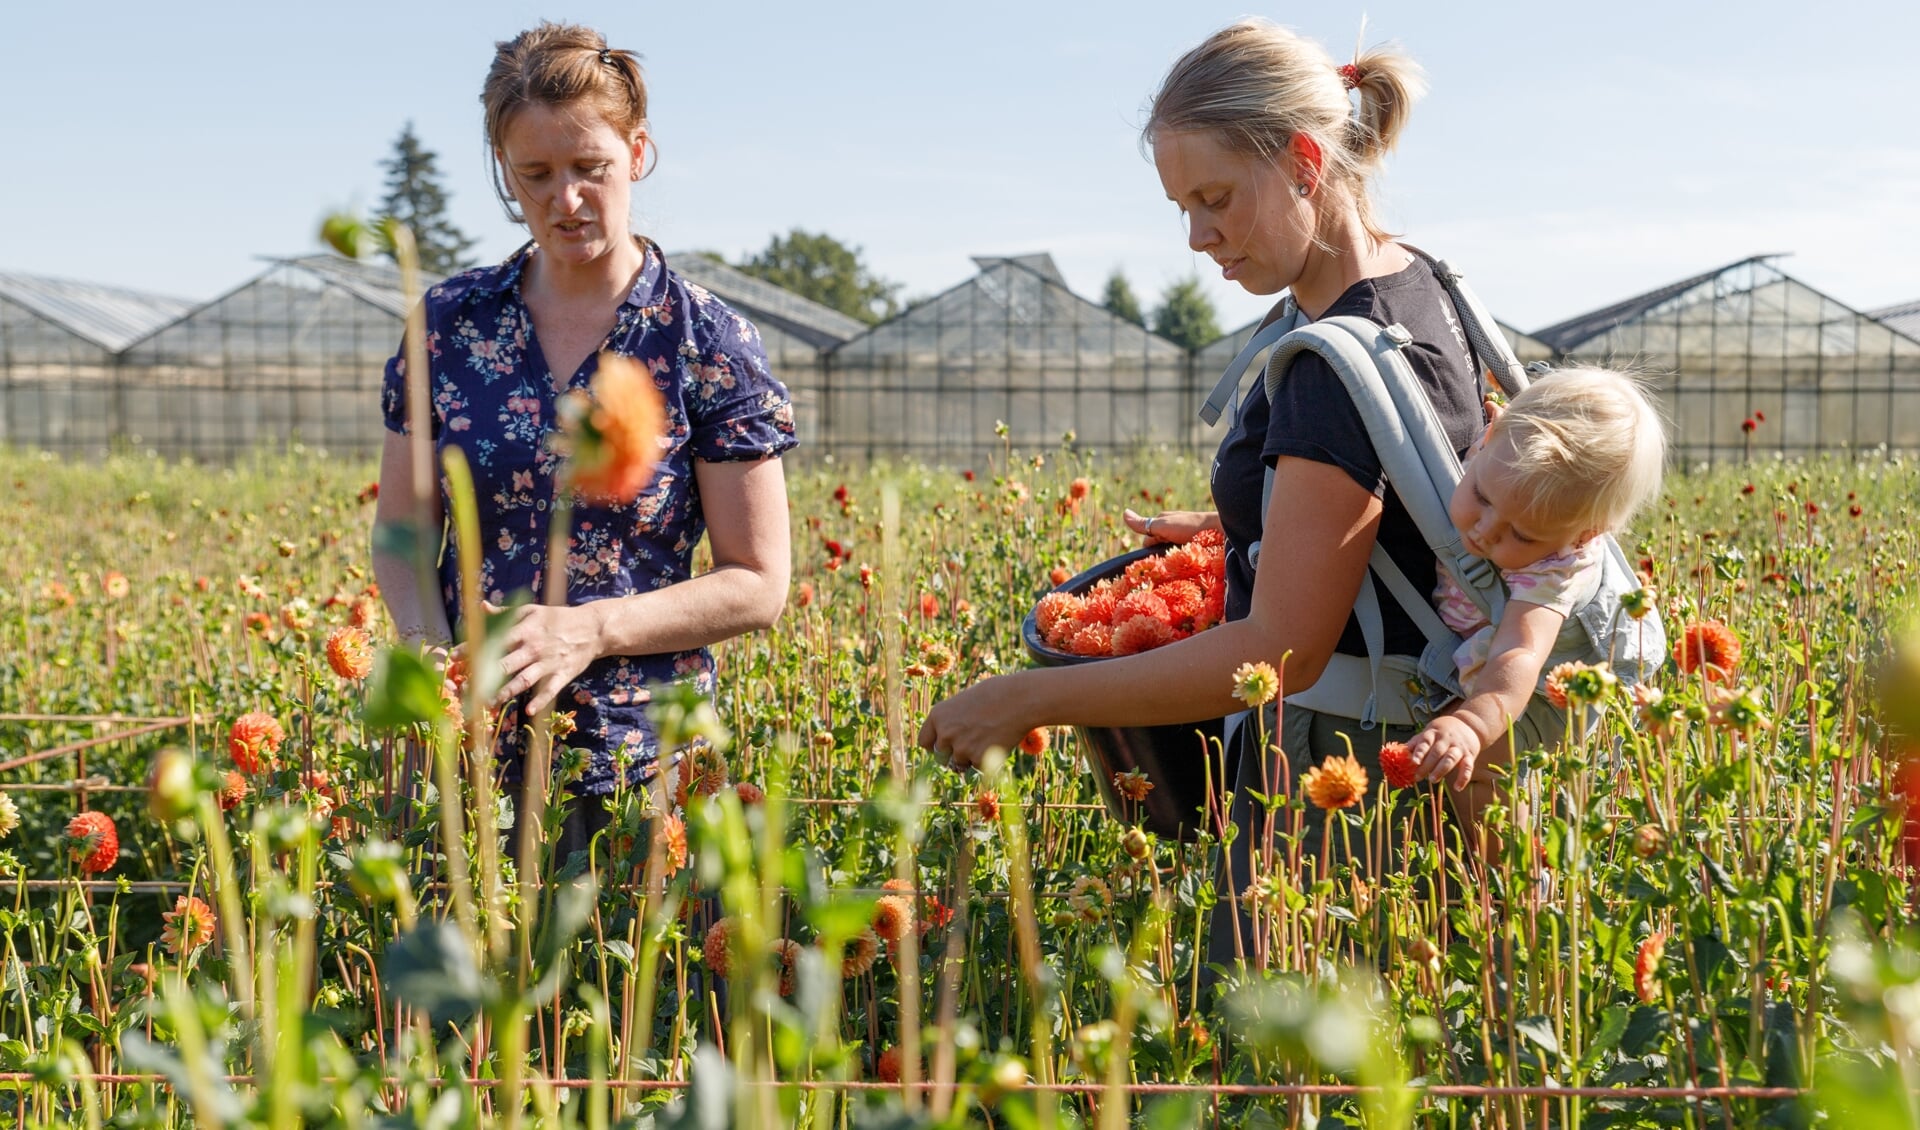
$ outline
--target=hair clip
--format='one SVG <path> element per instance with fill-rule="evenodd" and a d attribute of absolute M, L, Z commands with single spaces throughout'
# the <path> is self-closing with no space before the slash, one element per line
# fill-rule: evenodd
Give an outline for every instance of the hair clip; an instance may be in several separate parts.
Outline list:
<path fill-rule="evenodd" d="M 1337 71 L 1346 89 L 1351 90 L 1357 88 L 1362 80 L 1362 75 L 1357 65 L 1351 63 L 1339 66 Z"/>
<path fill-rule="evenodd" d="M 611 65 L 613 60 L 611 50 L 607 48 L 601 48 L 598 53 L 599 61 L 604 65 Z"/>

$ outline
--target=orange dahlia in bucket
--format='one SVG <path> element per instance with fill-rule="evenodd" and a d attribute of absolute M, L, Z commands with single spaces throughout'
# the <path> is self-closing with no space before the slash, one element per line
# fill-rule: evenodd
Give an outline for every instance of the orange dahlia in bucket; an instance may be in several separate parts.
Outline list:
<path fill-rule="evenodd" d="M 77 814 L 69 823 L 66 830 L 71 857 L 85 874 L 98 874 L 110 870 L 116 863 L 120 848 L 116 826 L 110 817 L 100 811 L 88 811 Z"/>
<path fill-rule="evenodd" d="M 611 352 L 601 352 L 590 394 L 575 390 L 560 399 L 558 417 L 572 485 L 586 500 L 618 506 L 632 502 L 650 481 L 660 453 L 660 441 L 667 431 L 664 401 L 648 369 L 635 359 Z"/>

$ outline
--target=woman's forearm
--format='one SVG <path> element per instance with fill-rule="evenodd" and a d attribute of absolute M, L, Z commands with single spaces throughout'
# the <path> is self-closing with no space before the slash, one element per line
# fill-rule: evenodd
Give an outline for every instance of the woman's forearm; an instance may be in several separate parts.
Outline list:
<path fill-rule="evenodd" d="M 1282 663 L 1290 647 L 1250 619 L 1220 625 L 1196 636 L 1137 655 L 1072 666 L 1032 670 L 1018 674 L 1016 700 L 1023 717 L 1034 719 L 1033 725 L 1052 724 L 1129 727 L 1176 724 L 1221 717 L 1246 706 L 1233 695 L 1235 671 L 1244 663 L 1266 661 L 1281 674 L 1283 691 L 1290 694 L 1307 689 L 1319 678 L 1329 656 L 1308 657 L 1300 646 Z"/>
<path fill-rule="evenodd" d="M 785 604 L 788 584 L 785 572 L 756 570 L 743 565 L 721 565 L 707 572 L 661 589 L 577 606 L 594 617 L 595 650 L 600 656 L 647 655 L 692 650 L 773 625 Z"/>
<path fill-rule="evenodd" d="M 404 642 L 448 645 L 452 643 L 449 617 L 437 588 L 422 594 L 419 574 L 414 561 L 406 557 L 376 550 L 373 554 L 373 571 L 397 635 Z"/>

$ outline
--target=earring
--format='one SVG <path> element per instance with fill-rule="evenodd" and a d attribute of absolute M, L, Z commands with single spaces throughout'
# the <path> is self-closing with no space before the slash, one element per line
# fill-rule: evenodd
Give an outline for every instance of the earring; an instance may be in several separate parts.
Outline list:
<path fill-rule="evenodd" d="M 1307 197 L 1310 193 L 1310 186 L 1306 183 L 1301 183 L 1297 185 L 1297 192 L 1300 197 Z"/>

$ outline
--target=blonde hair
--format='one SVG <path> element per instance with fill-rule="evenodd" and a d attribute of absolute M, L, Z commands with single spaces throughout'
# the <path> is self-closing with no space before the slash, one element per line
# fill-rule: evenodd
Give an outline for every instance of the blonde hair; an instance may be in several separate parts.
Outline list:
<path fill-rule="evenodd" d="M 482 92 L 490 167 L 495 191 L 512 222 L 524 223 L 496 155 L 503 147 L 506 127 L 519 111 L 532 103 L 558 107 L 587 104 L 623 137 L 631 138 L 646 129 L 647 92 L 637 56 L 627 50 L 609 49 L 602 34 L 585 26 L 547 21 L 499 44 Z"/>
<path fill-rule="evenodd" d="M 1410 57 L 1388 46 L 1358 52 L 1350 65 L 1358 106 L 1349 100 L 1344 72 L 1320 44 L 1266 19 L 1248 18 L 1217 32 L 1175 62 L 1153 99 L 1143 134 L 1149 147 L 1162 131 L 1211 133 L 1231 151 L 1268 161 L 1278 160 L 1296 134 L 1310 138 L 1324 155 L 1319 187 L 1352 202 L 1363 230 L 1378 243 L 1393 238 L 1376 223 L 1368 183 L 1400 136 L 1412 103 L 1425 91 L 1420 69 Z"/>
<path fill-rule="evenodd" d="M 1534 511 L 1565 518 L 1580 528 L 1609 533 L 1624 528 L 1636 512 L 1657 495 L 1663 478 L 1666 443 L 1661 417 L 1634 377 L 1623 372 L 1587 367 L 1554 370 L 1534 380 L 1489 426 L 1482 451 L 1493 451 L 1496 440 L 1507 440 L 1501 461 L 1514 477 L 1516 489 Z"/>

